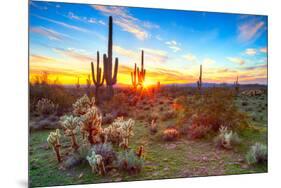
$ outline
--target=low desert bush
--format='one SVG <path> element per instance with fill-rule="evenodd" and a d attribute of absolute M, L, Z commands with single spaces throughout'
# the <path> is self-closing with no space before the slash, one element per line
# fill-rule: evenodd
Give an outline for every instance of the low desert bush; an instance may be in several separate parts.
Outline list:
<path fill-rule="evenodd" d="M 226 128 L 228 127 L 221 126 L 219 130 L 219 135 L 216 137 L 215 137 L 214 141 L 217 146 L 220 147 L 227 149 L 232 149 L 234 145 L 240 144 L 241 140 L 236 132 L 230 131 Z"/>
<path fill-rule="evenodd" d="M 36 109 L 39 114 L 44 115 L 49 115 L 55 113 L 57 111 L 58 105 L 56 105 L 50 100 L 46 98 L 43 98 L 39 100 L 36 105 Z"/>
<path fill-rule="evenodd" d="M 255 143 L 250 149 L 246 155 L 246 160 L 248 164 L 252 164 L 263 163 L 267 162 L 267 155 L 268 157 L 267 147 L 266 145 L 259 143 Z"/>
<path fill-rule="evenodd" d="M 176 112 L 174 110 L 170 110 L 166 112 L 165 111 L 162 117 L 161 118 L 162 121 L 166 121 L 172 119 L 176 117 Z"/>
<path fill-rule="evenodd" d="M 175 128 L 168 128 L 164 130 L 163 135 L 163 139 L 166 141 L 173 141 L 178 139 L 179 137 L 179 131 Z"/>
<path fill-rule="evenodd" d="M 178 122 L 181 122 L 181 119 L 186 122 L 191 121 L 189 122 L 188 135 L 192 138 L 200 138 L 213 132 L 218 132 L 220 125 L 224 125 L 228 128 L 234 130 L 239 129 L 242 127 L 248 126 L 248 118 L 246 114 L 242 112 L 240 112 L 235 104 L 234 97 L 233 93 L 229 90 L 224 88 L 210 88 L 204 91 L 202 95 L 197 94 L 197 95 L 181 98 L 176 101 L 176 104 L 181 107 L 181 110 L 177 110 L 178 115 Z M 178 126 L 180 130 L 181 124 L 178 123 Z"/>
<path fill-rule="evenodd" d="M 104 143 L 102 144 L 97 144 L 92 146 L 90 150 L 90 154 L 93 151 L 97 154 L 101 155 L 103 159 L 105 165 L 108 165 L 113 163 L 113 162 L 116 158 L 116 154 L 114 150 L 113 149 L 112 145 L 109 143 Z"/>
<path fill-rule="evenodd" d="M 143 166 L 144 161 L 143 158 L 137 156 L 135 152 L 132 150 L 126 150 L 119 153 L 117 159 L 117 165 L 119 169 L 124 171 L 130 174 L 135 174 L 140 172 Z"/>

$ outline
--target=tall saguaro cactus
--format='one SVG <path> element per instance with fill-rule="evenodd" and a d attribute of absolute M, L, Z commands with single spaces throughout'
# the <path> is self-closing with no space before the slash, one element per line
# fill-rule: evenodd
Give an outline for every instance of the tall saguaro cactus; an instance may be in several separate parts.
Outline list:
<path fill-rule="evenodd" d="M 200 92 L 201 92 L 202 86 L 202 65 L 200 65 L 200 73 L 199 80 L 197 82 L 197 86 Z"/>
<path fill-rule="evenodd" d="M 234 85 L 236 93 L 237 95 L 239 92 L 239 84 L 238 77 L 237 75 L 236 82 L 235 80 Z"/>
<path fill-rule="evenodd" d="M 112 75 L 112 45 L 113 37 L 112 39 L 113 27 L 113 23 L 112 16 L 110 16 L 109 19 L 109 24 L 108 43 L 108 48 L 107 57 L 105 53 L 104 56 L 104 75 L 106 82 L 108 91 L 108 95 L 110 99 L 114 94 L 113 89 L 113 85 L 115 85 L 117 81 L 118 65 L 118 58 L 115 58 L 115 60 L 114 71 Z"/>
<path fill-rule="evenodd" d="M 135 71 L 131 72 L 131 77 L 133 88 L 136 89 L 138 84 L 137 77 L 137 66 L 135 62 L 134 70 Z"/>
<path fill-rule="evenodd" d="M 97 104 L 100 102 L 99 97 L 99 88 L 103 85 L 105 77 L 104 73 L 102 77 L 102 71 L 99 65 L 99 51 L 97 51 L 97 66 L 96 70 L 97 72 L 95 76 L 95 71 L 94 64 L 95 63 L 91 62 L 92 78 L 93 81 L 95 86 L 95 100 Z M 105 61 L 104 64 L 105 66 Z"/>
<path fill-rule="evenodd" d="M 144 52 L 142 49 L 141 62 L 141 69 L 139 69 L 139 66 L 138 68 L 135 62 L 134 70 L 135 71 L 131 72 L 131 77 L 133 88 L 136 89 L 138 85 L 139 86 L 142 88 L 143 86 L 143 82 L 145 81 L 145 77 L 146 71 L 144 68 Z"/>
<path fill-rule="evenodd" d="M 141 56 L 141 69 L 139 72 L 139 68 L 137 68 L 138 80 L 139 83 L 142 88 L 143 83 L 145 80 L 145 76 L 146 70 L 144 68 L 144 52 L 142 49 Z"/>

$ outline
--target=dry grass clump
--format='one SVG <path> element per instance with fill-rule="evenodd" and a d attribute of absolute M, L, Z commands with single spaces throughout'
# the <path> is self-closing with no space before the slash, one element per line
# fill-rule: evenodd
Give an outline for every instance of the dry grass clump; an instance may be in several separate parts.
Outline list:
<path fill-rule="evenodd" d="M 166 141 L 173 141 L 178 139 L 179 137 L 179 131 L 177 129 L 173 128 L 168 128 L 164 130 L 163 135 L 163 139 Z"/>

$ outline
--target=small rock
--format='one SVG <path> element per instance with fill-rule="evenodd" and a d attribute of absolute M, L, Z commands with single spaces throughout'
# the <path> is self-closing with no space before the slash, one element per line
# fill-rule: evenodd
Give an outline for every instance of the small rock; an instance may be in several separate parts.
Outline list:
<path fill-rule="evenodd" d="M 81 174 L 77 177 L 80 179 L 82 178 L 84 174 L 82 173 L 84 172 L 80 173 Z"/>
<path fill-rule="evenodd" d="M 248 169 L 249 167 L 249 165 L 247 164 L 242 164 L 241 167 L 243 169 Z"/>
<path fill-rule="evenodd" d="M 169 149 L 174 149 L 178 146 L 175 144 L 166 144 L 166 148 Z"/>
<path fill-rule="evenodd" d="M 123 180 L 121 179 L 123 178 L 119 177 L 114 180 L 115 182 L 119 182 Z"/>

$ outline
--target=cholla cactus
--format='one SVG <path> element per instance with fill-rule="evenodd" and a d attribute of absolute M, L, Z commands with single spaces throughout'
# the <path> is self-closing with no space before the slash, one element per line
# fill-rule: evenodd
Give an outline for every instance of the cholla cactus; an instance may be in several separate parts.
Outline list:
<path fill-rule="evenodd" d="M 75 117 L 71 115 L 69 116 L 65 116 L 61 117 L 61 123 L 65 130 L 65 135 L 71 137 L 72 144 L 72 148 L 75 150 L 76 150 L 80 147 L 79 146 L 77 143 L 76 136 L 79 131 L 79 126 L 81 123 L 81 121 L 79 117 Z"/>
<path fill-rule="evenodd" d="M 143 157 L 144 149 L 143 145 L 141 145 L 138 149 L 136 154 L 139 158 Z"/>
<path fill-rule="evenodd" d="M 95 99 L 93 97 L 91 101 L 87 95 L 84 95 L 84 96 L 78 99 L 73 105 L 73 110 L 74 108 L 73 113 L 76 115 L 83 115 L 87 113 L 88 109 L 90 109 L 93 104 L 95 103 Z"/>
<path fill-rule="evenodd" d="M 119 146 L 123 146 L 124 148 L 128 148 L 129 142 L 129 138 L 134 135 L 133 131 L 133 127 L 135 123 L 135 121 L 131 119 L 130 119 L 126 121 L 123 121 L 123 123 L 121 127 L 121 135 L 122 141 L 119 145 Z"/>
<path fill-rule="evenodd" d="M 95 153 L 95 151 L 92 151 L 90 156 L 87 156 L 87 159 L 89 163 L 92 168 L 92 172 L 95 173 L 99 172 L 99 175 L 104 175 L 106 173 L 104 164 L 103 159 L 104 158 L 100 155 Z"/>
<path fill-rule="evenodd" d="M 101 138 L 100 137 L 102 133 L 101 122 L 102 124 L 102 115 L 98 108 L 94 106 L 92 106 L 85 114 L 81 116 L 81 122 L 82 122 L 80 131 L 81 131 L 83 135 L 87 134 L 88 138 L 88 141 L 92 144 L 100 143 L 101 142 Z"/>
<path fill-rule="evenodd" d="M 108 139 L 112 142 L 116 143 L 121 147 L 128 148 L 129 140 L 130 137 L 134 135 L 133 131 L 133 127 L 135 123 L 135 121 L 131 119 L 128 119 L 127 121 L 122 118 L 124 117 L 117 117 L 119 118 L 115 119 L 113 123 L 108 127 L 103 130 L 103 132 L 106 142 Z"/>
<path fill-rule="evenodd" d="M 255 143 L 250 149 L 246 156 L 246 161 L 249 163 L 247 164 L 263 163 L 267 161 L 267 157 L 268 153 L 267 150 L 267 146 L 263 144 L 259 143 Z"/>
<path fill-rule="evenodd" d="M 240 139 L 238 135 L 236 135 L 238 134 L 232 131 L 229 131 L 227 127 L 223 126 L 221 126 L 219 130 L 220 133 L 219 134 L 216 141 L 218 145 L 224 148 L 228 149 L 232 149 L 233 145 L 239 143 L 240 143 L 241 140 Z"/>
<path fill-rule="evenodd" d="M 46 115 L 51 114 L 55 112 L 56 112 L 56 111 L 58 107 L 58 105 L 56 105 L 50 100 L 46 98 L 43 98 L 41 99 L 37 102 L 36 107 L 37 112 L 38 112 L 42 115 Z"/>
<path fill-rule="evenodd" d="M 48 144 L 51 146 L 56 154 L 56 155 L 58 162 L 61 162 L 60 150 L 61 144 L 60 146 L 59 138 L 61 137 L 59 129 L 55 129 L 57 130 L 54 132 L 50 132 L 50 133 L 47 139 Z"/>

